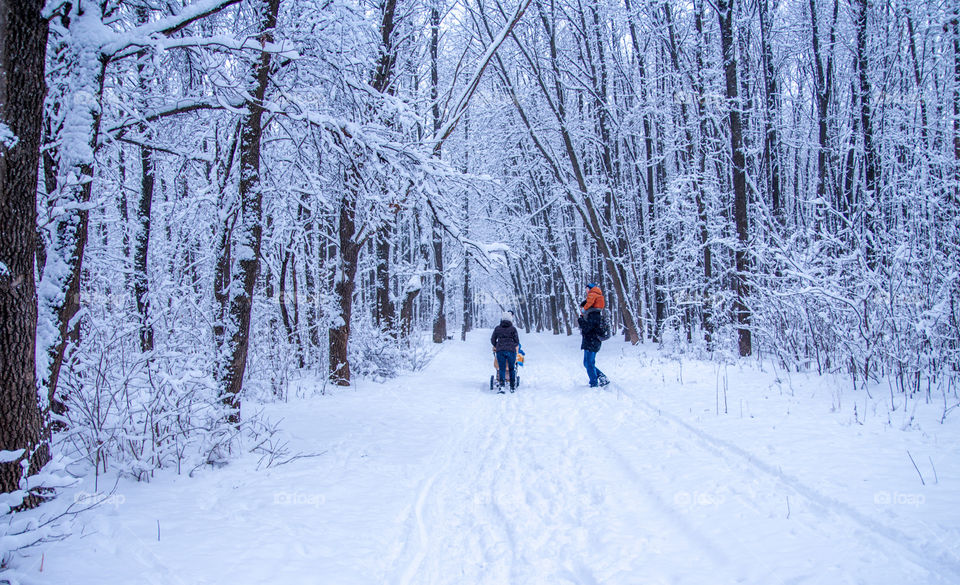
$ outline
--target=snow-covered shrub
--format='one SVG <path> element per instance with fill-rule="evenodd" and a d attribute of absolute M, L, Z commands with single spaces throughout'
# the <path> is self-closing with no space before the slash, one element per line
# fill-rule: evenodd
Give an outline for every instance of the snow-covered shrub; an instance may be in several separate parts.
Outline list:
<path fill-rule="evenodd" d="M 32 475 L 24 474 L 19 490 L 9 493 L 0 494 L 0 568 L 6 568 L 12 557 L 21 552 L 42 543 L 61 539 L 70 533 L 70 521 L 76 513 L 90 506 L 92 502 L 77 502 L 52 508 L 45 504 L 37 510 L 32 510 L 28 513 L 18 513 L 14 511 L 29 497 L 44 499 L 52 499 L 57 495 L 58 491 L 76 483 L 65 471 L 67 460 L 60 455 L 51 459 L 43 469 Z"/>
<path fill-rule="evenodd" d="M 67 412 L 64 417 L 67 429 L 61 438 L 99 474 L 113 469 L 142 481 L 149 478 L 154 469 L 172 467 L 179 471 L 196 460 L 209 460 L 212 453 L 222 446 L 224 429 L 224 411 L 215 386 L 204 366 L 208 359 L 201 354 L 171 350 L 142 353 L 137 347 L 136 331 L 125 331 L 92 325 L 85 329 L 85 334 L 62 381 Z"/>

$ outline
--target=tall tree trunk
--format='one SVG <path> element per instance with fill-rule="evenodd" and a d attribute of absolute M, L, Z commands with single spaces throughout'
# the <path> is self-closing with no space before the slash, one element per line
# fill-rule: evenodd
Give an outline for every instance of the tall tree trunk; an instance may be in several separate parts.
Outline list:
<path fill-rule="evenodd" d="M 150 318 L 150 309 L 148 267 L 148 257 L 151 222 L 151 212 L 155 183 L 154 153 L 148 147 L 140 146 L 141 178 L 141 195 L 137 213 L 137 223 L 134 241 L 133 276 L 132 281 L 135 301 L 140 322 L 140 339 L 141 351 L 145 352 L 152 351 L 154 344 L 154 333 Z M 147 55 L 145 50 L 137 53 L 137 75 L 141 87 L 145 89 L 149 83 L 144 77 Z M 139 6 L 136 10 L 138 24 L 143 25 L 148 21 L 147 9 Z M 145 124 L 140 124 L 139 130 L 143 138 L 148 138 L 149 134 Z M 145 103 L 141 100 L 139 107 L 146 109 Z"/>
<path fill-rule="evenodd" d="M 338 224 L 339 262 L 336 281 L 334 286 L 339 312 L 335 325 L 329 329 L 328 338 L 330 379 L 336 385 L 349 386 L 351 381 L 348 347 L 350 334 L 355 282 L 361 245 L 355 241 L 356 228 L 355 219 L 356 202 L 360 186 L 358 173 L 354 169 L 347 177 L 347 184 L 343 197 L 339 203 Z"/>
<path fill-rule="evenodd" d="M 750 355 L 752 351 L 751 332 L 750 328 L 751 316 L 747 301 L 749 294 L 748 276 L 750 263 L 747 250 L 749 239 L 747 204 L 745 159 L 740 112 L 741 106 L 738 91 L 736 48 L 734 24 L 734 0 L 717 0 L 716 5 L 720 28 L 729 116 L 734 196 L 734 220 L 737 237 L 737 242 L 734 253 L 735 263 L 735 270 L 732 281 L 735 295 L 734 309 L 738 326 L 738 342 L 740 356 Z"/>
<path fill-rule="evenodd" d="M 461 341 L 466 341 L 466 334 L 473 329 L 473 315 L 471 271 L 471 255 L 469 247 L 464 247 L 464 251 L 463 264 L 464 268 L 463 279 L 463 289 L 462 293 L 463 297 L 461 333 Z M 469 237 L 469 222 L 470 214 L 469 197 L 464 197 L 464 229 L 465 237 Z"/>
<path fill-rule="evenodd" d="M 88 79 L 88 71 L 81 71 L 76 85 L 71 84 L 71 89 L 77 92 L 76 100 L 88 88 L 94 100 L 87 109 L 78 107 L 82 112 L 76 116 L 80 124 L 89 124 L 88 151 L 81 154 L 71 153 L 68 158 L 59 160 L 60 188 L 54 205 L 66 209 L 57 220 L 52 235 L 52 243 L 48 254 L 55 257 L 53 263 L 47 261 L 42 279 L 47 288 L 57 290 L 57 295 L 40 299 L 43 322 L 56 328 L 57 336 L 46 352 L 49 357 L 46 383 L 51 409 L 58 414 L 65 412 L 65 406 L 56 394 L 62 367 L 70 346 L 79 341 L 80 335 L 79 323 L 73 321 L 80 309 L 80 293 L 84 254 L 88 236 L 89 203 L 94 179 L 94 154 L 99 138 L 104 84 L 107 59 L 90 48 L 85 46 L 79 59 L 93 58 L 99 65 Z"/>
<path fill-rule="evenodd" d="M 44 254 L 41 290 L 47 291 L 39 298 L 38 327 L 47 333 L 39 336 L 47 346 L 38 348 L 38 354 L 45 360 L 37 367 L 46 377 L 43 381 L 52 410 L 59 415 L 66 409 L 56 394 L 64 361 L 69 353 L 69 348 L 79 340 L 80 324 L 74 318 L 80 310 L 80 289 L 84 255 L 88 234 L 89 207 L 94 177 L 95 154 L 98 144 L 102 114 L 105 73 L 109 58 L 101 52 L 99 46 L 77 33 L 77 29 L 102 26 L 102 15 L 98 3 L 86 2 L 72 6 L 60 16 L 60 27 L 66 39 L 55 44 L 53 60 L 64 67 L 65 75 L 59 78 L 55 96 L 50 98 L 64 118 L 57 134 L 67 132 L 84 134 L 85 142 L 73 135 L 72 147 L 57 150 L 58 159 L 50 164 L 57 169 L 56 179 L 48 182 L 56 186 L 56 190 L 48 194 L 47 206 L 53 221 L 48 233 L 50 244 Z"/>
<path fill-rule="evenodd" d="M 879 206 L 879 175 L 878 155 L 874 141 L 872 110 L 870 101 L 872 92 L 869 77 L 869 63 L 867 42 L 868 26 L 868 0 L 856 0 L 857 51 L 856 56 L 859 83 L 858 90 L 859 109 L 864 152 L 865 203 L 864 218 L 865 253 L 867 266 L 872 270 L 877 267 L 877 241 L 876 217 Z"/>
<path fill-rule="evenodd" d="M 771 212 L 776 223 L 780 228 L 784 225 L 785 219 L 783 212 L 781 177 L 779 126 L 779 100 L 776 71 L 774 66 L 773 51 L 771 44 L 772 24 L 769 9 L 769 0 L 760 0 L 759 13 L 766 112 L 764 123 L 765 127 L 764 153 L 766 173 L 770 197 Z M 773 0 L 775 9 L 777 0 Z"/>
<path fill-rule="evenodd" d="M 241 122 L 239 146 L 239 179 L 238 192 L 240 212 L 236 236 L 237 275 L 242 287 L 230 286 L 230 312 L 233 328 L 230 343 L 231 356 L 221 378 L 222 398 L 228 409 L 227 420 L 232 423 L 240 423 L 240 400 L 249 346 L 253 296 L 259 272 L 262 234 L 262 182 L 260 172 L 263 103 L 269 79 L 271 54 L 263 50 L 254 70 L 255 87 Z M 280 0 L 266 0 L 261 7 L 259 38 L 262 47 L 273 42 L 273 32 L 276 27 Z"/>
<path fill-rule="evenodd" d="M 812 41 L 815 72 L 815 85 L 817 109 L 818 131 L 817 172 L 817 223 L 822 222 L 825 210 L 827 178 L 828 128 L 828 110 L 832 88 L 832 65 L 833 45 L 830 43 L 830 55 L 825 69 L 821 50 L 816 0 L 809 0 L 809 7 L 811 18 Z"/>
<path fill-rule="evenodd" d="M 356 219 L 356 210 L 361 191 L 363 169 L 354 164 L 345 173 L 345 190 L 338 207 L 339 268 L 334 287 L 340 314 L 336 324 L 328 331 L 329 367 L 330 378 L 336 385 L 349 386 L 351 381 L 348 347 L 350 334 L 356 275 L 362 243 L 354 240 L 357 232 Z M 394 41 L 397 0 L 386 0 L 381 7 L 380 38 L 379 53 L 376 66 L 371 76 L 370 85 L 377 93 L 392 94 L 392 79 L 396 56 Z M 378 298 L 389 301 L 389 265 L 383 265 L 384 272 L 378 280 L 378 287 L 386 289 Z M 382 305 L 379 309 L 381 315 L 387 315 L 391 310 Z"/>
<path fill-rule="evenodd" d="M 42 15 L 43 0 L 0 0 L 0 127 L 0 226 L 0 324 L 0 453 L 4 453 L 0 467 L 0 494 L 18 490 L 24 475 L 36 473 L 50 458 L 45 412 L 41 408 L 36 381 L 36 355 L 37 303 L 35 275 L 37 208 L 37 188 L 43 115 L 45 54 L 49 25 Z M 38 501 L 30 497 L 23 504 L 32 505 Z"/>
<path fill-rule="evenodd" d="M 390 336 L 395 336 L 395 310 L 391 294 L 391 253 L 393 236 L 392 221 L 388 218 L 378 227 L 374 242 L 376 258 L 375 278 L 376 282 L 376 298 L 375 321 L 380 328 L 387 331 Z M 396 0 L 386 0 L 382 6 L 380 31 L 381 37 L 378 62 L 371 80 L 371 86 L 379 93 L 393 95 L 393 70 L 396 59 L 395 34 Z"/>
<path fill-rule="evenodd" d="M 376 253 L 376 299 L 375 322 L 380 329 L 386 332 L 389 337 L 396 337 L 395 308 L 391 294 L 391 254 L 394 231 L 391 218 L 387 218 L 377 232 L 375 245 Z"/>
<path fill-rule="evenodd" d="M 434 217 L 432 231 L 432 241 L 434 264 L 432 286 L 436 303 L 433 318 L 433 343 L 441 343 L 447 339 L 446 304 L 445 279 L 443 252 L 443 232 L 438 221 Z"/>
<path fill-rule="evenodd" d="M 433 221 L 432 236 L 433 256 L 434 260 L 433 295 L 436 301 L 433 319 L 433 343 L 441 343 L 447 339 L 446 302 L 444 259 L 443 232 L 438 220 L 434 217 Z M 439 63 L 438 59 L 440 14 L 438 5 L 439 0 L 435 0 L 431 7 L 430 19 L 431 25 L 430 50 L 431 74 L 431 92 L 433 127 L 434 137 L 439 133 L 441 126 L 439 95 Z M 439 145 L 435 151 L 435 156 L 440 157 L 441 153 Z"/>
<path fill-rule="evenodd" d="M 471 277 L 471 248 L 463 247 L 463 267 L 464 265 L 462 297 L 463 296 L 462 310 L 461 341 L 466 341 L 466 334 L 473 329 L 473 295 Z M 463 232 L 465 238 L 469 238 L 470 230 L 470 197 L 463 197 Z M 469 149 L 464 150 L 464 160 L 462 170 L 465 175 L 469 172 Z M 469 117 L 464 120 L 464 141 L 469 144 Z"/>
<path fill-rule="evenodd" d="M 953 191 L 954 204 L 960 204 L 960 4 L 954 3 L 950 26 L 952 35 L 953 55 L 953 87 L 952 104 L 954 167 L 953 176 L 954 180 Z"/>
<path fill-rule="evenodd" d="M 141 146 L 141 196 L 137 216 L 137 231 L 134 243 L 133 290 L 140 321 L 140 339 L 141 351 L 148 352 L 154 348 L 154 333 L 150 318 L 150 309 L 148 275 L 148 255 L 151 221 L 151 211 L 154 188 L 154 166 L 152 152 L 147 148 Z"/>

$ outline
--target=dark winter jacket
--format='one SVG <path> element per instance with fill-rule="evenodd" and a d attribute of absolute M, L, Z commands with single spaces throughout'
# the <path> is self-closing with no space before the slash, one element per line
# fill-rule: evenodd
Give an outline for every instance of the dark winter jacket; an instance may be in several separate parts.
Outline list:
<path fill-rule="evenodd" d="M 581 332 L 582 338 L 581 349 L 586 351 L 597 352 L 600 350 L 601 344 L 600 334 L 602 329 L 601 318 L 601 312 L 597 309 L 590 309 L 583 315 L 579 317 L 578 322 Z"/>
<path fill-rule="evenodd" d="M 491 337 L 491 343 L 496 351 L 517 351 L 519 344 L 519 336 L 517 330 L 509 320 L 502 320 L 499 325 L 495 328 Z"/>

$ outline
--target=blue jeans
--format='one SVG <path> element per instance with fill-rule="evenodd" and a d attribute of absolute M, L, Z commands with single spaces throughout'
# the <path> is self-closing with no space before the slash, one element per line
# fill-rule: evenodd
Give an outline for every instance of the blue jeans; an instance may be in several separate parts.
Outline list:
<path fill-rule="evenodd" d="M 597 352 L 591 352 L 584 349 L 584 356 L 583 363 L 589 378 L 589 383 L 591 387 L 598 386 L 598 382 L 600 377 L 605 375 L 596 367 L 595 363 Z"/>
<path fill-rule="evenodd" d="M 516 375 L 515 375 L 517 352 L 515 351 L 497 351 L 496 354 L 498 366 L 498 382 L 501 386 L 504 385 L 505 379 L 505 368 L 509 368 L 510 385 L 511 389 L 515 387 Z"/>

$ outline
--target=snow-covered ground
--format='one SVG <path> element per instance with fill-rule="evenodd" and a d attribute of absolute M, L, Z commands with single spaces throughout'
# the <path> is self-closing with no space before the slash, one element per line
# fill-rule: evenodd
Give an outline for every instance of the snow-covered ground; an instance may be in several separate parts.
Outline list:
<path fill-rule="evenodd" d="M 494 395 L 488 389 L 492 365 L 486 332 L 478 331 L 466 343 L 448 342 L 426 370 L 381 384 L 367 383 L 326 396 L 266 406 L 295 452 L 320 455 L 257 471 L 257 456 L 245 455 L 223 469 L 206 469 L 193 478 L 166 473 L 148 484 L 121 480 L 108 503 L 81 516 L 73 537 L 47 545 L 16 561 L 17 574 L 25 580 L 55 584 L 481 584 L 672 584 L 783 583 L 960 584 L 960 425 L 950 417 L 941 425 L 939 406 L 911 403 L 888 415 L 889 396 L 851 391 L 849 381 L 736 366 L 665 359 L 653 348 L 606 342 L 597 363 L 615 383 L 603 391 L 587 388 L 577 337 L 521 336 L 528 357 L 518 394 Z M 89 480 L 74 491 L 93 491 Z"/>

